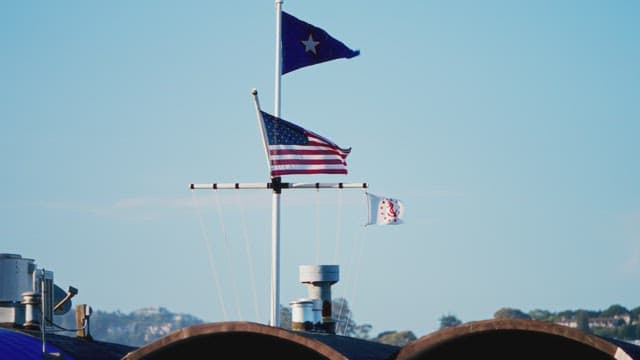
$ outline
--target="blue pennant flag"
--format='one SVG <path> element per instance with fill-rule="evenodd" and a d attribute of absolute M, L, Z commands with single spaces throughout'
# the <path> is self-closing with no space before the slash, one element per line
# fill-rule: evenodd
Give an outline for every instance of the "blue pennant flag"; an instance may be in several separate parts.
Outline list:
<path fill-rule="evenodd" d="M 301 20 L 283 11 L 282 12 L 281 22 L 282 44 L 282 66 L 281 73 L 284 74 L 306 66 L 312 65 L 340 58 L 351 58 L 360 54 L 359 50 L 352 50 L 340 41 L 332 37 L 325 31 Z"/>

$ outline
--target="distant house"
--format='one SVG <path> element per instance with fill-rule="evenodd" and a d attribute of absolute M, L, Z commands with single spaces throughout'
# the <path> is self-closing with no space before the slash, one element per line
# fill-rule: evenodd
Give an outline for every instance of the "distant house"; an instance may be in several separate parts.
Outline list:
<path fill-rule="evenodd" d="M 611 317 L 597 317 L 589 318 L 588 321 L 589 328 L 614 328 L 618 327 L 632 324 L 632 319 L 630 314 L 622 314 Z M 563 318 L 554 323 L 572 328 L 577 328 L 577 321 L 575 317 L 570 318 Z"/>
<path fill-rule="evenodd" d="M 630 325 L 631 323 L 631 316 L 628 314 L 623 314 L 621 315 L 616 315 L 612 317 L 597 317 L 589 319 L 589 328 L 613 328 L 621 326 Z"/>
<path fill-rule="evenodd" d="M 564 317 L 554 323 L 572 328 L 577 328 L 577 320 L 574 318 L 564 318 Z"/>

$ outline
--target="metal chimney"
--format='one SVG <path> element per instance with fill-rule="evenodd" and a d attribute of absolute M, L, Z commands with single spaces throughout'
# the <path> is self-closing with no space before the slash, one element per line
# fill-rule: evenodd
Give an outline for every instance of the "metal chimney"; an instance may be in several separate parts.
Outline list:
<path fill-rule="evenodd" d="M 308 293 L 308 298 L 312 300 L 321 300 L 321 323 L 317 323 L 315 327 L 317 331 L 331 333 L 335 333 L 335 321 L 332 316 L 332 309 L 331 286 L 339 281 L 339 265 L 301 265 L 299 268 L 299 276 L 300 282 L 307 285 Z"/>
<path fill-rule="evenodd" d="M 33 259 L 23 258 L 21 255 L 15 254 L 0 253 L 0 303 L 19 303 L 22 299 L 21 293 L 33 290 L 33 273 L 36 267 Z"/>
<path fill-rule="evenodd" d="M 292 314 L 291 325 L 292 330 L 313 331 L 315 324 L 313 310 L 313 300 L 307 299 L 299 299 L 290 302 Z"/>
<path fill-rule="evenodd" d="M 33 276 L 36 266 L 33 259 L 24 258 L 20 255 L 16 254 L 0 253 L 0 323 L 7 323 L 17 325 L 22 325 L 25 321 L 25 305 L 21 303 L 23 299 L 22 292 L 33 291 Z"/>
<path fill-rule="evenodd" d="M 21 303 L 25 306 L 24 315 L 24 322 L 23 326 L 28 329 L 34 329 L 41 330 L 42 319 L 41 298 L 41 294 L 34 292 L 31 291 L 22 293 L 23 300 Z"/>

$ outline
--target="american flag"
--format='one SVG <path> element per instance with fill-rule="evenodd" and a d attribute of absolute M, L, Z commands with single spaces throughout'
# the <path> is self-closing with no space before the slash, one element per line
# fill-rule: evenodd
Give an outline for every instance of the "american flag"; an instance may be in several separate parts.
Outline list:
<path fill-rule="evenodd" d="M 329 140 L 321 136 L 292 123 L 273 116 L 261 110 L 270 161 L 271 177 L 293 174 L 347 174 L 346 159 L 352 148 L 344 149 L 339 147 Z"/>

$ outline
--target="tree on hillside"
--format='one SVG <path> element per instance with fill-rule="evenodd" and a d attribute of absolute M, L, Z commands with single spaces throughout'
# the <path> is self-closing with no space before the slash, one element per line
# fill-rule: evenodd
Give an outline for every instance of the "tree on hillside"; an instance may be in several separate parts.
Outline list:
<path fill-rule="evenodd" d="M 352 313 L 345 298 L 337 298 L 332 300 L 332 315 L 335 320 L 336 324 L 336 333 L 345 335 L 353 337 L 356 325 L 352 317 Z"/>
<path fill-rule="evenodd" d="M 535 320 L 544 321 L 551 321 L 553 317 L 553 316 L 550 311 L 538 309 L 534 309 L 534 310 L 529 311 L 528 315 L 533 319 Z"/>
<path fill-rule="evenodd" d="M 354 337 L 362 339 L 368 339 L 370 338 L 369 333 L 370 333 L 372 329 L 372 325 L 368 324 L 364 324 L 362 325 L 357 325 L 353 328 L 352 335 Z"/>
<path fill-rule="evenodd" d="M 412 331 L 403 331 L 399 332 L 391 331 L 381 333 L 373 340 L 381 343 L 398 346 L 403 346 L 417 339 Z"/>
<path fill-rule="evenodd" d="M 630 313 L 630 311 L 621 305 L 615 304 L 616 305 L 612 305 L 601 313 L 602 318 L 603 317 L 613 317 L 617 315 L 625 315 Z"/>
<path fill-rule="evenodd" d="M 494 318 L 497 319 L 525 319 L 530 320 L 531 318 L 532 317 L 518 309 L 509 308 L 505 307 L 500 309 L 494 313 Z"/>
<path fill-rule="evenodd" d="M 563 310 L 565 311 L 558 312 L 557 315 L 558 317 L 566 319 L 570 319 L 574 317 L 576 314 L 576 312 L 572 310 Z"/>
<path fill-rule="evenodd" d="M 291 329 L 292 327 L 292 319 L 291 308 L 280 305 L 280 327 L 287 329 Z"/>
<path fill-rule="evenodd" d="M 587 311 L 582 310 L 578 310 L 576 313 L 575 318 L 576 316 L 577 329 L 578 329 L 586 333 L 591 333 L 591 330 L 589 326 L 589 315 Z"/>
<path fill-rule="evenodd" d="M 440 324 L 440 329 L 444 329 L 444 328 L 456 326 L 462 324 L 462 321 L 458 319 L 455 315 L 451 314 L 447 314 L 449 315 L 444 315 L 439 318 Z"/>

